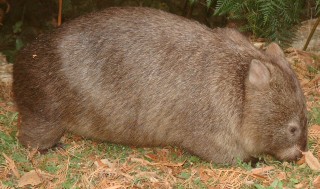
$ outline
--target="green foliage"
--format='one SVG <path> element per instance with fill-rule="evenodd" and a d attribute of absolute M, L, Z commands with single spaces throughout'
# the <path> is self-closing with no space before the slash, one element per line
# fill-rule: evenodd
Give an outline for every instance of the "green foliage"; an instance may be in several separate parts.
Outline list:
<path fill-rule="evenodd" d="M 22 27 L 23 23 L 22 21 L 19 21 L 15 23 L 13 27 L 13 33 L 15 33 L 16 34 L 21 32 L 22 31 Z"/>
<path fill-rule="evenodd" d="M 212 6 L 211 5 L 213 4 L 213 1 L 211 0 L 206 0 L 206 5 L 208 8 Z"/>
<path fill-rule="evenodd" d="M 178 177 L 183 179 L 187 179 L 190 178 L 191 174 L 188 172 L 181 172 L 181 173 Z"/>
<path fill-rule="evenodd" d="M 311 122 L 316 124 L 320 124 L 320 107 L 314 107 L 311 109 L 312 115 L 311 113 L 312 117 L 311 115 L 311 120 L 310 120 Z"/>
<path fill-rule="evenodd" d="M 303 9 L 304 8 L 302 0 L 267 0 L 269 1 L 261 0 L 217 0 L 216 6 L 215 15 L 228 15 L 229 19 L 243 21 L 245 21 L 245 24 L 239 30 L 252 32 L 255 37 L 260 37 L 268 39 L 270 41 L 274 41 L 278 43 L 283 46 L 289 45 L 295 36 L 296 25 L 299 23 L 299 19 Z"/>
<path fill-rule="evenodd" d="M 191 5 L 192 5 L 198 2 L 196 1 L 198 0 L 188 0 L 190 4 Z"/>
<path fill-rule="evenodd" d="M 62 14 L 65 15 L 70 13 L 68 12 L 72 12 L 72 4 L 71 0 L 64 0 L 62 4 Z"/>
<path fill-rule="evenodd" d="M 1 33 L 0 34 L 0 48 L 1 50 L 1 46 L 7 44 L 11 44 L 10 49 L 9 48 L 4 50 L 2 53 L 3 53 L 6 55 L 9 62 L 13 62 L 14 58 L 13 58 L 20 49 L 24 46 L 24 42 L 20 34 L 23 30 L 23 21 L 21 20 L 14 23 L 7 34 Z"/>
<path fill-rule="evenodd" d="M 283 187 L 283 183 L 280 181 L 276 179 L 277 180 L 273 181 L 271 185 L 266 187 L 263 186 L 259 184 L 255 184 L 254 186 L 258 189 L 282 189 Z"/>
<path fill-rule="evenodd" d="M 320 9 L 320 0 L 315 0 L 316 4 L 316 13 L 319 17 Z"/>

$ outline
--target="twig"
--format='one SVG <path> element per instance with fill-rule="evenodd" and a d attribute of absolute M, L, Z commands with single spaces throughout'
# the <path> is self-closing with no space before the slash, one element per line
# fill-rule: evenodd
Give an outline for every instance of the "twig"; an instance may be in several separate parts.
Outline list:
<path fill-rule="evenodd" d="M 319 16 L 311 31 L 303 48 L 304 52 L 306 50 L 308 46 L 315 31 L 320 22 L 320 18 Z"/>

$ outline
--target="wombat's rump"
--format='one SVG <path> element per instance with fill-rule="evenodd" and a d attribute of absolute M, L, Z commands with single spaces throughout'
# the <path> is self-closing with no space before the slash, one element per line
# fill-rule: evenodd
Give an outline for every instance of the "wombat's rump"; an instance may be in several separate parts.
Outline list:
<path fill-rule="evenodd" d="M 103 11 L 83 16 L 64 25 L 51 33 L 43 35 L 21 51 L 14 65 L 14 78 L 13 89 L 21 120 L 18 137 L 21 143 L 27 146 L 42 149 L 50 148 L 57 143 L 66 130 L 85 137 L 118 143 L 140 146 L 157 146 L 172 145 L 179 146 L 209 161 L 220 163 L 234 163 L 238 159 L 247 160 L 264 153 L 273 155 L 282 160 L 293 160 L 301 155 L 300 150 L 305 150 L 307 137 L 306 124 L 306 110 L 303 94 L 295 75 L 286 61 L 280 48 L 275 44 L 271 44 L 265 52 L 257 50 L 239 33 L 230 29 L 210 29 L 196 22 L 158 10 L 146 8 L 111 8 Z"/>

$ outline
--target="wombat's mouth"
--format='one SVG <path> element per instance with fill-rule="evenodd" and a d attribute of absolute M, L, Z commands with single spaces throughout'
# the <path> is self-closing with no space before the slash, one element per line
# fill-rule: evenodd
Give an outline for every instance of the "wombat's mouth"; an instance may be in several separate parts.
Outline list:
<path fill-rule="evenodd" d="M 276 158 L 282 161 L 295 161 L 299 160 L 302 156 L 302 150 L 300 150 L 300 148 L 296 145 L 292 146 L 292 147 L 280 150 L 275 154 L 274 155 Z"/>

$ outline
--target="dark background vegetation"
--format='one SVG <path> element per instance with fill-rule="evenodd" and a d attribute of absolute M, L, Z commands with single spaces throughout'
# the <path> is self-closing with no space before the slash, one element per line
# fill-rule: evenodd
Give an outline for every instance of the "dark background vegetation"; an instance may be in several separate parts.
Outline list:
<path fill-rule="evenodd" d="M 235 27 L 242 31 L 247 35 L 258 40 L 271 41 L 275 41 L 279 43 L 283 46 L 288 46 L 294 38 L 295 31 L 301 21 L 315 17 L 319 11 L 319 6 L 320 0 L 217 0 L 63 0 L 62 9 L 62 23 L 86 13 L 100 10 L 107 7 L 120 6 L 138 6 L 151 7 L 163 10 L 197 20 L 202 23 L 212 28 L 217 27 Z M 10 62 L 14 62 L 14 57 L 17 51 L 40 34 L 51 30 L 57 27 L 59 0 L 0 0 L 0 52 L 5 54 Z"/>

